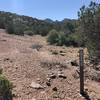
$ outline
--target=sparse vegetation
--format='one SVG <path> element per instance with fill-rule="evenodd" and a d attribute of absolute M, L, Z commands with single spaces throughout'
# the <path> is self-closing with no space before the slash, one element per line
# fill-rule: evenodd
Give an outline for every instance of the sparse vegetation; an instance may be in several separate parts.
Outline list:
<path fill-rule="evenodd" d="M 79 18 L 75 20 L 71 19 L 65 19 L 61 21 L 54 21 L 50 19 L 41 20 L 27 16 L 19 15 L 12 13 L 8 12 L 0 11 L 0 65 L 2 66 L 0 69 L 0 100 L 43 100 L 82 100 L 84 99 L 100 100 L 100 4 L 92 3 L 87 7 L 83 6 L 80 10 L 78 14 Z M 80 89 L 81 83 L 81 79 L 83 76 L 84 82 L 85 87 L 82 95 L 80 97 L 79 93 L 81 93 Z M 81 78 L 81 66 L 85 66 L 82 69 L 84 73 Z M 80 47 L 84 48 L 84 53 L 79 51 Z M 24 4 L 29 8 L 31 8 L 31 6 Z M 25 9 L 27 13 L 30 10 Z M 30 11 L 31 15 L 35 13 Z M 56 2 L 52 5 L 55 7 Z M 52 18 L 56 18 L 52 14 Z M 38 8 L 41 7 L 38 3 Z M 44 13 L 50 15 L 50 11 L 49 13 Z M 12 88 L 12 81 L 14 85 Z M 60 18 L 62 16 L 62 15 L 58 17 Z M 85 57 L 80 57 L 83 55 Z M 7 75 L 8 79 L 5 77 Z M 85 95 L 85 93 L 88 94 L 89 95 Z M 47 8 L 46 1 L 45 3 Z M 56 6 L 60 7 L 59 5 Z M 35 4 L 34 0 L 33 1 Z M 4 69 L 4 74 L 3 72 Z"/>

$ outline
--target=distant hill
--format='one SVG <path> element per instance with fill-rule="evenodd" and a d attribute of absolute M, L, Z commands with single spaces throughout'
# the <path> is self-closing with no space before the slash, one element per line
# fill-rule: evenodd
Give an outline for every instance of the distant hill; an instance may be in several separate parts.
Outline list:
<path fill-rule="evenodd" d="M 67 34 L 73 33 L 75 29 L 76 25 L 76 20 L 66 19 L 65 19 L 62 21 L 54 21 L 48 18 L 44 20 L 40 20 L 36 18 L 33 18 L 28 16 L 20 15 L 13 13 L 8 12 L 0 11 L 0 28 L 3 28 L 7 30 L 9 32 L 7 33 L 21 35 L 27 34 L 30 35 L 39 34 L 44 36 L 47 35 L 50 30 L 54 29 L 58 31 L 62 31 L 66 33 Z"/>
<path fill-rule="evenodd" d="M 50 23 L 53 23 L 54 21 L 48 18 L 43 21 Z"/>

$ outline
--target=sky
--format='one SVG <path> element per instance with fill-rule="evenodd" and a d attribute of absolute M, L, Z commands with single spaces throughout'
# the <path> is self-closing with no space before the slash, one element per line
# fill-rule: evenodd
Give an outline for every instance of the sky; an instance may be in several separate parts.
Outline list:
<path fill-rule="evenodd" d="M 91 0 L 0 0 L 0 11 L 4 11 L 16 13 L 21 15 L 25 15 L 30 16 L 34 18 L 43 19 L 49 18 L 53 20 L 63 20 L 64 18 L 77 19 L 77 12 L 78 12 L 80 7 L 85 4 L 86 5 L 88 5 L 89 4 Z M 100 0 L 95 0 L 95 1 L 100 3 Z"/>

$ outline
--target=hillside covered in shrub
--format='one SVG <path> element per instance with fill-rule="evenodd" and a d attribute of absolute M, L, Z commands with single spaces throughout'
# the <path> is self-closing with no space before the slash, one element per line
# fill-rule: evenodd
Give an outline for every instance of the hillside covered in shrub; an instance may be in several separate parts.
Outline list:
<path fill-rule="evenodd" d="M 65 19 L 62 21 L 53 21 L 50 19 L 41 20 L 34 18 L 22 15 L 18 15 L 13 13 L 8 12 L 0 11 L 0 28 L 2 28 L 6 29 L 8 33 L 12 34 L 21 35 L 27 34 L 30 35 L 39 34 L 43 36 L 46 36 L 49 32 L 50 31 L 53 29 L 57 30 L 58 31 L 62 31 L 66 34 L 74 33 L 75 31 L 75 27 L 77 26 L 76 24 L 76 20 Z"/>

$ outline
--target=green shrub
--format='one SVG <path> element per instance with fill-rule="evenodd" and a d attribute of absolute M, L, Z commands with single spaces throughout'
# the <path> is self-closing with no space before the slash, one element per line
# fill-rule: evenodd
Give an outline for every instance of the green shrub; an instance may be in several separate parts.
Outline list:
<path fill-rule="evenodd" d="M 10 34 L 15 34 L 14 29 L 14 27 L 12 23 L 8 23 L 10 24 L 6 25 L 6 31 Z"/>
<path fill-rule="evenodd" d="M 85 40 L 83 35 L 82 37 L 80 33 L 75 33 L 70 35 L 69 34 L 68 39 L 70 43 L 70 45 L 73 45 L 75 47 L 85 47 Z"/>
<path fill-rule="evenodd" d="M 57 41 L 57 45 L 60 46 L 66 45 L 66 41 L 67 43 L 66 38 L 66 37 L 64 33 L 65 32 L 59 32 L 58 35 Z"/>
<path fill-rule="evenodd" d="M 66 36 L 66 43 L 65 41 L 66 44 L 64 45 L 69 46 L 78 47 L 79 45 L 77 41 L 76 42 L 75 38 L 73 34 L 70 34 Z"/>
<path fill-rule="evenodd" d="M 56 44 L 57 46 L 61 46 L 65 45 L 66 46 L 72 46 L 76 47 L 80 46 L 78 41 L 76 41 L 76 39 L 74 35 L 73 34 L 65 35 L 64 32 L 58 32 L 55 30 L 51 30 L 49 33 L 48 38 L 47 39 L 50 44 Z"/>
<path fill-rule="evenodd" d="M 50 31 L 48 35 L 47 41 L 51 44 L 53 44 L 57 43 L 58 36 L 58 32 L 57 31 L 53 29 L 53 30 Z"/>
<path fill-rule="evenodd" d="M 53 29 L 53 30 L 50 31 L 48 37 L 47 41 L 51 44 L 55 44 L 59 46 L 65 45 L 66 43 L 66 37 L 64 33 L 62 32 L 57 32 L 57 31 Z"/>
<path fill-rule="evenodd" d="M 17 21 L 10 21 L 12 22 L 8 22 L 6 26 L 6 31 L 10 34 L 20 35 L 23 36 L 24 35 L 25 25 L 24 26 L 21 22 Z"/>
<path fill-rule="evenodd" d="M 11 84 L 6 77 L 4 77 L 1 73 L 0 75 L 0 100 L 12 100 L 12 94 L 11 89 L 12 85 Z"/>

